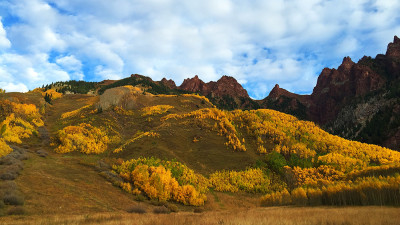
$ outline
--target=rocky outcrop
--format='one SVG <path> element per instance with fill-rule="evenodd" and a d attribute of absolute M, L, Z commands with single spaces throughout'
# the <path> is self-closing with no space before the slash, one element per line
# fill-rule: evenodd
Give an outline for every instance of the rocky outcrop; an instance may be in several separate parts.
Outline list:
<path fill-rule="evenodd" d="M 311 96 L 312 102 L 312 106 L 309 114 L 311 119 L 321 124 L 325 124 L 333 120 L 338 114 L 342 107 L 354 98 L 359 97 L 376 90 L 380 89 L 385 83 L 385 79 L 367 66 L 354 63 L 349 57 L 345 57 L 342 63 L 337 70 L 325 68 L 321 73 Z"/>
<path fill-rule="evenodd" d="M 171 89 L 176 89 L 177 87 L 175 83 L 172 79 L 166 80 L 168 79 L 164 78 L 160 81 L 158 82 L 160 83 L 167 87 Z"/>
<path fill-rule="evenodd" d="M 179 90 L 180 89 L 191 92 L 200 93 L 204 95 L 206 95 L 203 93 L 209 93 L 209 91 L 207 85 L 202 80 L 201 81 L 197 75 L 196 76 L 192 78 L 188 78 L 183 81 L 183 83 L 179 86 Z"/>
<path fill-rule="evenodd" d="M 143 89 L 129 85 L 113 88 L 108 89 L 100 96 L 100 100 L 96 106 L 102 110 L 107 110 L 115 106 L 123 107 L 125 109 L 135 109 L 139 108 L 143 106 L 143 104 L 139 104 L 138 98 L 145 98 L 148 100 L 144 101 L 142 100 L 141 102 L 151 101 L 151 96 L 147 94 L 143 94 Z"/>
<path fill-rule="evenodd" d="M 207 83 L 203 82 L 197 75 L 193 78 L 185 79 L 179 88 L 188 91 L 192 92 L 199 93 L 205 96 L 211 95 L 213 97 L 221 97 L 225 96 L 238 97 L 249 98 L 247 91 L 239 84 L 235 78 L 228 76 L 223 76 L 216 82 L 212 81 Z"/>
<path fill-rule="evenodd" d="M 213 104 L 220 108 L 226 109 L 230 110 L 239 108 L 244 109 L 256 109 L 260 107 L 258 103 L 250 98 L 246 90 L 239 84 L 235 78 L 228 76 L 222 76 L 217 82 L 213 81 L 207 83 L 203 82 L 197 75 L 195 77 L 184 80 L 182 84 L 178 87 L 179 89 L 200 94 L 208 97 Z"/>
<path fill-rule="evenodd" d="M 400 39 L 396 36 L 394 36 L 394 41 L 388 44 L 386 55 L 387 57 L 400 58 Z"/>

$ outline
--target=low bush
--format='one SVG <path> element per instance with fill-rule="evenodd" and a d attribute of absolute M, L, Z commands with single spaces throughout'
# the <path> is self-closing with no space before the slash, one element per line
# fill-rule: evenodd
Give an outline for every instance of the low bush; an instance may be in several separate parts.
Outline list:
<path fill-rule="evenodd" d="M 179 209 L 177 205 L 173 204 L 167 204 L 166 208 L 167 207 L 171 212 L 179 212 Z"/>
<path fill-rule="evenodd" d="M 18 174 L 8 171 L 3 172 L 0 176 L 0 179 L 3 180 L 15 180 L 18 176 Z"/>
<path fill-rule="evenodd" d="M 197 207 L 199 208 L 195 208 L 193 212 L 196 213 L 203 213 L 204 212 L 204 208 L 203 208 Z"/>
<path fill-rule="evenodd" d="M 8 192 L 7 194 L 6 192 L 3 198 L 4 203 L 8 205 L 23 205 L 24 203 L 24 196 L 23 198 L 22 194 L 15 192 Z"/>
<path fill-rule="evenodd" d="M 0 190 L 4 190 L 5 191 L 10 190 L 8 191 L 16 190 L 17 188 L 17 186 L 15 182 L 13 181 L 3 181 L 5 182 L 1 182 L 0 185 Z"/>
<path fill-rule="evenodd" d="M 168 208 L 164 206 L 162 206 L 154 208 L 153 213 L 158 214 L 169 214 L 171 212 Z"/>
<path fill-rule="evenodd" d="M 123 179 L 116 174 L 110 171 L 103 171 L 99 173 L 99 174 L 113 184 L 118 186 L 119 184 L 123 182 Z"/>
<path fill-rule="evenodd" d="M 129 213 L 145 214 L 146 213 L 146 209 L 142 206 L 140 205 L 137 205 L 133 206 L 127 209 L 126 211 Z"/>
<path fill-rule="evenodd" d="M 18 160 L 13 157 L 9 155 L 6 156 L 1 158 L 0 159 L 0 165 L 11 165 L 16 163 L 20 160 Z"/>
<path fill-rule="evenodd" d="M 135 196 L 134 199 L 136 201 L 142 202 L 148 199 L 147 198 L 147 197 L 141 194 L 139 194 Z"/>
<path fill-rule="evenodd" d="M 39 150 L 35 153 L 39 156 L 45 158 L 48 156 L 48 152 L 44 150 Z"/>
<path fill-rule="evenodd" d="M 26 214 L 26 209 L 25 211 L 24 207 L 20 206 L 18 206 L 10 208 L 7 212 L 7 215 L 22 215 Z"/>

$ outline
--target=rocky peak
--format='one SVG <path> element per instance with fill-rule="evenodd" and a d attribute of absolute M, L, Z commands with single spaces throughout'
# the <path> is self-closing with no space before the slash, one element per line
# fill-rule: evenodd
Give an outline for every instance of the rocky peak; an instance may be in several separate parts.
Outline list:
<path fill-rule="evenodd" d="M 175 83 L 172 79 L 168 80 L 165 78 L 164 78 L 159 82 L 166 86 L 172 89 L 175 89 L 176 88 L 176 84 Z"/>
<path fill-rule="evenodd" d="M 183 90 L 194 92 L 199 92 L 203 94 L 202 92 L 206 85 L 205 84 L 202 80 L 199 79 L 198 75 L 195 75 L 195 77 L 191 78 L 184 79 L 183 83 L 181 84 L 179 88 Z"/>
<path fill-rule="evenodd" d="M 228 76 L 223 75 L 219 80 L 218 80 L 216 84 L 211 90 L 212 91 L 214 95 L 219 96 L 228 95 L 236 97 L 243 97 L 248 98 L 249 96 L 246 90 L 239 84 L 235 78 Z"/>
<path fill-rule="evenodd" d="M 210 81 L 212 82 L 204 83 L 197 75 L 193 78 L 185 79 L 179 88 L 183 90 L 200 93 L 206 96 L 210 94 L 216 97 L 221 97 L 225 95 L 228 95 L 232 97 L 244 97 L 249 98 L 247 91 L 239 84 L 235 78 L 228 76 L 223 76 L 216 82 Z"/>
<path fill-rule="evenodd" d="M 387 49 L 386 56 L 393 57 L 400 57 L 400 39 L 396 36 L 394 36 L 394 38 L 393 42 L 389 43 Z"/>
<path fill-rule="evenodd" d="M 277 84 L 276 84 L 269 94 L 267 98 L 274 100 L 278 99 L 279 97 L 283 95 L 286 96 L 288 94 L 293 94 L 284 89 L 280 88 L 281 87 Z"/>
<path fill-rule="evenodd" d="M 344 58 L 341 65 L 339 66 L 338 70 L 342 71 L 343 72 L 349 72 L 351 69 L 355 64 L 349 56 L 345 57 Z"/>

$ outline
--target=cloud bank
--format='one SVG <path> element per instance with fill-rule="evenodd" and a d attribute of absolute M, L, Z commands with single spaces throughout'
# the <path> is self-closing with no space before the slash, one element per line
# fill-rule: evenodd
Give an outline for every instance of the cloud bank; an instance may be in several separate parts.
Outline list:
<path fill-rule="evenodd" d="M 247 89 L 252 97 L 259 99 L 265 97 L 277 82 L 282 87 L 297 93 L 310 93 L 323 67 L 337 67 L 345 55 L 356 61 L 364 55 L 374 56 L 379 53 L 385 53 L 387 44 L 392 40 L 394 35 L 400 35 L 400 2 L 396 0 L 356 0 L 352 1 L 336 0 L 327 1 L 321 0 L 261 0 L 247 1 L 225 0 L 195 0 L 191 1 L 157 0 L 136 1 L 132 0 L 116 0 L 112 1 L 100 0 L 8 0 L 0 2 L 0 83 L 0 87 L 10 91 L 25 91 L 54 81 L 75 79 L 76 80 L 99 81 L 105 79 L 119 79 L 137 73 L 149 76 L 158 81 L 164 77 L 175 80 L 179 85 L 185 78 L 197 75 L 205 81 L 217 80 L 221 75 L 229 75 L 234 77 Z"/>

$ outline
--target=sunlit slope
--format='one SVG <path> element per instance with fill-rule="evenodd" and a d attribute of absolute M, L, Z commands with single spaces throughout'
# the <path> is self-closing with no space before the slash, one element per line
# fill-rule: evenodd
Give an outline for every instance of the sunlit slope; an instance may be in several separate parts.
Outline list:
<path fill-rule="evenodd" d="M 60 114 L 55 127 L 62 129 L 69 126 L 80 126 L 80 124 L 88 124 L 106 133 L 100 136 L 108 135 L 107 148 L 95 153 L 107 154 L 107 156 L 127 159 L 140 156 L 154 156 L 162 158 L 175 158 L 188 164 L 196 165 L 195 168 L 208 170 L 244 168 L 267 154 L 280 154 L 284 159 L 286 165 L 293 167 L 298 166 L 302 168 L 315 167 L 322 165 L 328 166 L 342 173 L 365 169 L 370 166 L 395 165 L 400 162 L 400 153 L 379 146 L 350 141 L 327 133 L 311 122 L 299 120 L 292 116 L 272 110 L 264 109 L 248 111 L 222 111 L 214 107 L 205 98 L 194 95 L 156 95 L 136 93 L 136 96 L 131 99 L 134 103 L 121 102 L 116 104 L 112 104 L 106 109 L 100 108 L 101 103 L 94 101 L 84 105 L 82 101 L 76 100 L 78 106 L 73 110 Z M 231 157 L 235 162 L 230 164 Z M 217 156 L 223 154 L 223 159 Z M 235 161 L 236 156 L 241 160 Z M 130 104 L 130 107 L 123 107 Z"/>
<path fill-rule="evenodd" d="M 55 159 L 62 157 L 84 160 L 88 165 L 96 165 L 100 162 L 109 164 L 107 169 L 100 171 L 101 175 L 111 179 L 117 192 L 119 187 L 141 199 L 147 199 L 199 206 L 208 204 L 210 191 L 239 193 L 266 194 L 262 199 L 264 205 L 284 205 L 288 204 L 307 205 L 333 204 L 331 205 L 380 204 L 399 205 L 400 201 L 398 192 L 400 165 L 400 153 L 389 149 L 347 140 L 327 133 L 311 122 L 299 120 L 292 116 L 272 110 L 265 109 L 246 111 L 239 110 L 225 111 L 217 109 L 204 97 L 191 94 L 167 95 L 152 95 L 141 87 L 123 86 L 106 90 L 101 96 L 79 94 L 62 96 L 45 104 L 41 93 L 27 93 L 24 101 L 17 99 L 3 100 L 3 104 L 12 106 L 9 111 L 28 122 L 36 129 L 43 124 L 49 132 L 52 146 L 48 147 Z M 32 114 L 18 108 L 18 104 L 27 104 L 34 101 L 31 107 L 21 107 Z M 11 113 L 3 113 L 2 122 L 6 123 Z M 9 124 L 24 127 L 22 122 L 15 121 Z M 29 140 L 29 136 L 20 138 L 22 144 Z M 10 140 L 4 138 L 4 144 L 11 144 Z M 30 166 L 37 168 L 34 160 Z M 12 130 L 16 135 L 18 130 Z M 76 165 L 70 164 L 76 169 Z"/>

